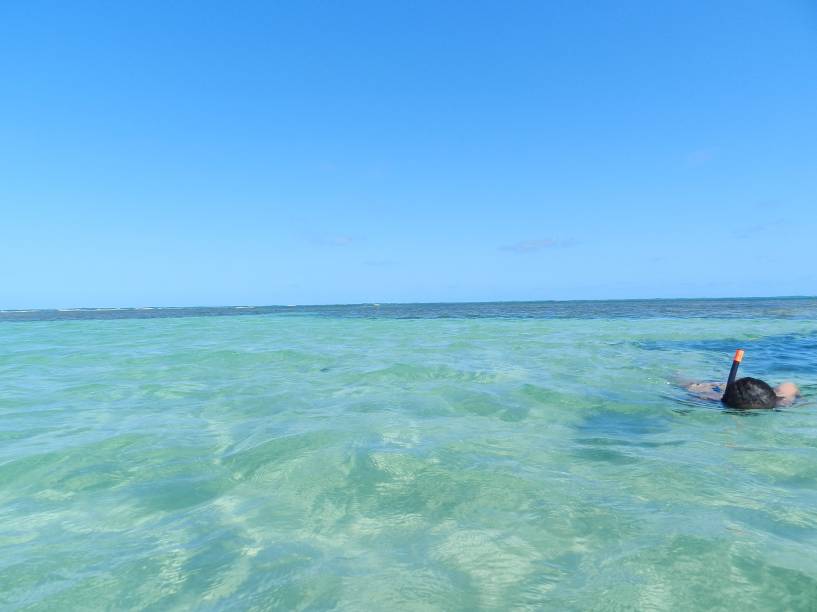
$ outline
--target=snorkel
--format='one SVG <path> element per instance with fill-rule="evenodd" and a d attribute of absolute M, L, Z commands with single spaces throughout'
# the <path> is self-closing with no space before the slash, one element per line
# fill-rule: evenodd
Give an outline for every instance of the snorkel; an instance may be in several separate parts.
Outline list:
<path fill-rule="evenodd" d="M 725 405 L 731 408 L 742 410 L 747 409 L 773 409 L 780 402 L 772 386 L 762 380 L 750 377 L 746 377 L 735 380 L 738 368 L 744 356 L 744 349 L 737 349 L 733 361 L 726 388 L 721 400 Z"/>
<path fill-rule="evenodd" d="M 745 350 L 741 349 L 737 349 L 734 356 L 731 368 L 722 400 L 725 398 L 728 391 L 730 387 L 734 384 L 736 377 L 737 372 L 744 355 Z"/>

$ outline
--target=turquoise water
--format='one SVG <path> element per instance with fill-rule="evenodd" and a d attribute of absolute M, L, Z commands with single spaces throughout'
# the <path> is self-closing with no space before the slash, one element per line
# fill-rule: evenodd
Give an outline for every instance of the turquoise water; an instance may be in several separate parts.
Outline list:
<path fill-rule="evenodd" d="M 0 608 L 9 609 L 505 610 L 510 609 L 603 610 L 814 610 L 817 603 L 817 300 L 628 302 L 242 309 L 0 312 Z M 775 382 L 792 378 L 803 388 L 804 400 L 783 411 L 736 414 L 688 396 L 673 383 L 680 378 L 711 380 L 725 376 L 737 345 L 748 349 L 741 371 Z"/>

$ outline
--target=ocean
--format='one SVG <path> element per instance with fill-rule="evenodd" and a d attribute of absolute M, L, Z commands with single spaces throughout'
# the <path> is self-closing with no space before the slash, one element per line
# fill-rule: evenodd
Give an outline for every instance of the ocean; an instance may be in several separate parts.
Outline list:
<path fill-rule="evenodd" d="M 0 608 L 14 610 L 156 609 L 161 610 L 814 610 L 817 605 L 817 298 L 774 299 L 194 308 L 95 309 L 0 312 Z M 734 412 L 687 394 L 679 380 L 724 380 L 736 347 L 747 349 L 740 374 L 798 383 L 804 396 L 794 406 L 774 411 Z"/>

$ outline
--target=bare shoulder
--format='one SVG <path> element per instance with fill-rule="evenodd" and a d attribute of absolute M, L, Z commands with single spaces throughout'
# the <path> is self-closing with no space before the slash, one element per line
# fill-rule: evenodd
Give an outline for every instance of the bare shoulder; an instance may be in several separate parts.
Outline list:
<path fill-rule="evenodd" d="M 793 404 L 800 395 L 800 390 L 795 384 L 787 380 L 786 382 L 782 383 L 776 387 L 775 392 L 777 399 L 777 406 L 789 406 Z"/>

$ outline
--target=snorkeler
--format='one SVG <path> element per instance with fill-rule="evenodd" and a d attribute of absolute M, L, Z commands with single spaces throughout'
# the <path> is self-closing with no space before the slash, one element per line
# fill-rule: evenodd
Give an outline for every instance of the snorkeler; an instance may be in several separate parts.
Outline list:
<path fill-rule="evenodd" d="M 764 381 L 750 377 L 736 379 L 737 370 L 744 356 L 744 350 L 738 349 L 735 354 L 730 373 L 726 384 L 718 383 L 692 383 L 685 385 L 686 389 L 702 398 L 721 402 L 730 408 L 741 409 L 769 409 L 793 404 L 799 394 L 799 388 L 792 382 L 785 382 L 773 388 Z"/>

